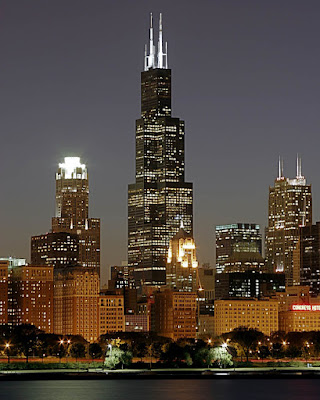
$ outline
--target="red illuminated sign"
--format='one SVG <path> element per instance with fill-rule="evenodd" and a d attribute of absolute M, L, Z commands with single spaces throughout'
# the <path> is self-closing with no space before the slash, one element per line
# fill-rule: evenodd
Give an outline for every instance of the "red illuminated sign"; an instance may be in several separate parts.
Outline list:
<path fill-rule="evenodd" d="M 295 304 L 291 306 L 292 311 L 320 311 L 320 304 L 318 305 L 305 305 L 307 304 L 301 305 Z"/>

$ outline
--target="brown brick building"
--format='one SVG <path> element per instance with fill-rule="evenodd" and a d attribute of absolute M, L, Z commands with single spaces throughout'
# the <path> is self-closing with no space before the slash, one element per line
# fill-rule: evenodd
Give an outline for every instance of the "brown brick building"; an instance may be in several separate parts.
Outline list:
<path fill-rule="evenodd" d="M 80 335 L 90 342 L 97 340 L 99 336 L 99 294 L 100 284 L 98 272 L 95 269 L 79 266 L 55 270 L 54 285 L 54 333 L 64 335 Z"/>
<path fill-rule="evenodd" d="M 189 292 L 182 292 L 167 290 L 155 294 L 155 331 L 161 336 L 169 337 L 175 340 L 182 338 L 196 338 L 196 328 L 197 324 L 196 317 L 197 306 L 196 301 L 197 293 Z"/>

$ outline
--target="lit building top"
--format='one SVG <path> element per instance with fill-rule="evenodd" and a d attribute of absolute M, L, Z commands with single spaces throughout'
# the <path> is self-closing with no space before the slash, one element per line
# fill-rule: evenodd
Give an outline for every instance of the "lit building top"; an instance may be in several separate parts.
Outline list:
<path fill-rule="evenodd" d="M 87 179 L 87 169 L 85 164 L 81 164 L 80 159 L 80 157 L 65 157 L 64 159 L 64 163 L 59 163 L 59 170 L 56 177 L 58 179 Z"/>
<path fill-rule="evenodd" d="M 22 258 L 8 257 L 6 258 L 0 258 L 0 261 L 7 261 L 10 268 L 11 267 L 15 267 L 22 266 L 26 265 L 26 259 Z"/>
<path fill-rule="evenodd" d="M 151 68 L 159 68 L 168 69 L 167 41 L 165 47 L 165 52 L 163 51 L 162 22 L 162 13 L 160 13 L 159 22 L 159 37 L 158 41 L 157 54 L 156 53 L 156 46 L 154 45 L 153 26 L 153 16 L 151 12 L 150 17 L 149 42 L 149 55 L 147 45 L 145 45 L 144 68 L 144 71 L 148 71 Z"/>

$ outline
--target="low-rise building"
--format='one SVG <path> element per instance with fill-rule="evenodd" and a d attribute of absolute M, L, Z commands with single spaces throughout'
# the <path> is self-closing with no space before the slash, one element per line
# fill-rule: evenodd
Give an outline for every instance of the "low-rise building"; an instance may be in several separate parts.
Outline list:
<path fill-rule="evenodd" d="M 240 299 L 238 300 L 219 300 L 215 301 L 214 330 L 215 336 L 220 336 L 221 334 L 229 332 L 239 327 L 244 327 L 256 329 L 269 336 L 272 332 L 278 331 L 278 302 L 275 300 Z"/>
<path fill-rule="evenodd" d="M 108 333 L 125 332 L 124 304 L 124 299 L 123 295 L 117 294 L 104 294 L 99 296 L 99 336 Z"/>
<path fill-rule="evenodd" d="M 320 331 L 320 304 L 292 304 L 291 310 L 287 311 L 283 311 L 279 313 L 279 330 L 286 332 Z"/>

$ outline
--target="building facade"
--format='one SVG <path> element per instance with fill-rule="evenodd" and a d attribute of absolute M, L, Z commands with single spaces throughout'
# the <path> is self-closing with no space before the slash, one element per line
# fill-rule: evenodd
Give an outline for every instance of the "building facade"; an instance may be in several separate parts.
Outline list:
<path fill-rule="evenodd" d="M 197 330 L 197 297 L 196 293 L 188 292 L 182 292 L 167 290 L 155 294 L 155 331 L 161 336 L 169 337 L 174 340 L 177 340 L 181 338 L 195 338 Z"/>
<path fill-rule="evenodd" d="M 285 285 L 285 274 L 281 273 L 262 273 L 258 271 L 248 271 L 246 272 L 242 272 L 222 273 L 216 275 L 215 290 L 215 299 L 227 299 L 236 297 L 253 298 L 260 298 L 272 296 L 276 292 L 284 292 L 286 288 Z"/>
<path fill-rule="evenodd" d="M 0 260 L 0 325 L 9 323 L 8 322 L 8 273 L 9 261 L 7 260 Z"/>
<path fill-rule="evenodd" d="M 25 266 L 8 267 L 8 322 L 10 325 L 31 324 L 48 333 L 53 333 L 53 316 L 54 304 L 53 297 L 54 293 L 53 274 L 53 267 L 45 265 L 23 265 Z"/>
<path fill-rule="evenodd" d="M 181 227 L 177 234 L 170 240 L 166 266 L 166 284 L 168 288 L 172 290 L 196 292 L 198 289 L 198 262 L 196 256 L 196 249 L 195 242 L 191 234 L 189 234 Z"/>
<path fill-rule="evenodd" d="M 296 270 L 299 275 L 299 283 L 303 286 L 310 286 L 310 295 L 315 296 L 320 295 L 320 222 L 318 222 L 314 225 L 310 225 L 299 228 L 299 241 L 296 247 L 297 258 L 294 262 L 294 270 Z"/>
<path fill-rule="evenodd" d="M 62 335 L 81 335 L 88 341 L 92 342 L 97 340 L 99 336 L 99 302 L 100 282 L 97 270 L 92 268 L 86 268 L 82 266 L 74 266 L 54 270 L 54 333 Z"/>
<path fill-rule="evenodd" d="M 99 336 L 105 334 L 121 332 L 125 332 L 124 300 L 124 298 L 122 295 L 110 294 L 104 294 L 99 296 Z"/>
<path fill-rule="evenodd" d="M 266 256 L 269 269 L 275 272 L 284 272 L 286 276 L 287 285 L 294 285 L 294 272 L 293 257 L 294 251 L 299 239 L 299 227 L 304 226 L 312 225 L 312 202 L 311 185 L 307 184 L 306 180 L 301 171 L 301 161 L 298 157 L 297 162 L 297 174 L 295 179 L 284 178 L 282 164 L 279 160 L 279 173 L 273 187 L 269 187 L 269 195 L 268 226 L 266 230 Z"/>
<path fill-rule="evenodd" d="M 65 266 L 77 265 L 79 261 L 79 236 L 75 234 L 63 232 L 53 232 L 31 237 L 31 263 L 37 265 L 50 265 L 55 268 L 61 268 Z"/>
<path fill-rule="evenodd" d="M 52 219 L 52 232 L 55 233 L 65 232 L 78 235 L 79 239 L 79 265 L 100 270 L 100 219 L 96 218 L 89 218 L 89 185 L 87 168 L 85 164 L 81 164 L 79 157 L 65 157 L 64 162 L 59 164 L 58 172 L 56 174 L 56 215 Z"/>
<path fill-rule="evenodd" d="M 262 237 L 259 225 L 255 224 L 239 223 L 234 224 L 216 226 L 215 235 L 216 233 L 216 271 L 218 274 L 224 272 L 244 272 L 248 270 L 262 270 L 264 267 L 264 260 L 262 256 Z"/>
<path fill-rule="evenodd" d="M 284 311 L 279 313 L 279 329 L 287 333 L 290 332 L 319 331 L 320 329 L 320 304 L 314 305 L 307 304 L 301 305 L 293 304 L 290 311 Z"/>
<path fill-rule="evenodd" d="M 279 328 L 278 323 L 278 302 L 275 300 L 248 300 L 219 300 L 215 301 L 214 330 L 216 336 L 220 336 L 224 333 L 230 332 L 239 327 L 244 327 L 256 329 L 269 336 L 272 332 L 276 332 Z"/>
<path fill-rule="evenodd" d="M 170 239 L 178 232 L 182 219 L 187 233 L 192 233 L 193 227 L 193 203 L 192 184 L 185 182 L 184 127 L 184 122 L 178 118 L 173 118 L 171 112 L 171 72 L 167 64 L 167 53 L 163 52 L 162 37 L 162 23 L 160 15 L 159 40 L 157 55 L 153 41 L 153 24 L 151 15 L 150 40 L 150 54 L 145 53 L 145 63 L 144 70 L 141 75 L 141 118 L 136 121 L 136 179 L 134 184 L 129 185 L 128 194 L 128 259 L 129 265 L 134 266 L 137 279 L 143 285 L 164 285 L 166 281 L 165 276 L 166 258 Z"/>

